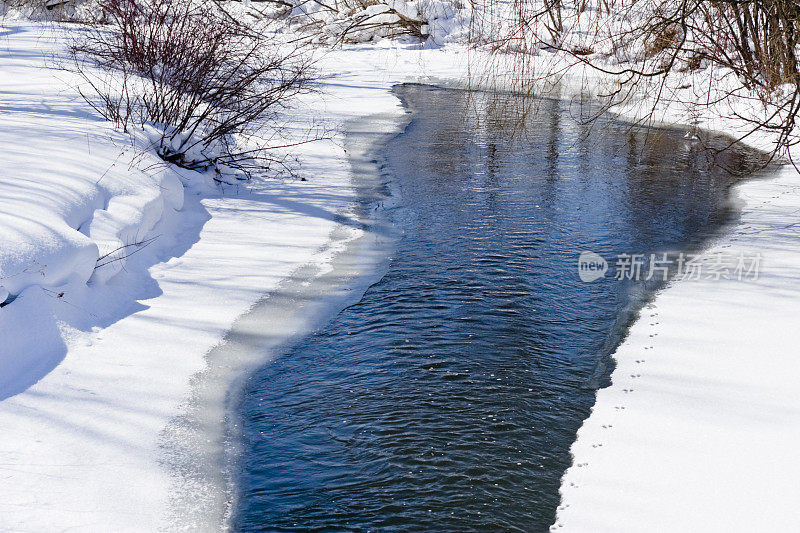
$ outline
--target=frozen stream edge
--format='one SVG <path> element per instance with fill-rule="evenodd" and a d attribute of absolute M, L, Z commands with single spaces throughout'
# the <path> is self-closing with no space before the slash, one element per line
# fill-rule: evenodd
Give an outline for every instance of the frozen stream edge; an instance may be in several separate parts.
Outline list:
<path fill-rule="evenodd" d="M 347 306 L 357 302 L 368 288 L 382 277 L 395 239 L 390 213 L 396 197 L 391 195 L 376 155 L 387 139 L 401 131 L 407 120 L 405 115 L 379 114 L 351 120 L 345 125 L 345 145 L 352 171 L 352 179 L 359 201 L 355 214 L 362 228 L 356 237 L 345 224 L 337 224 L 321 253 L 332 252 L 333 256 L 329 265 L 308 264 L 300 267 L 236 320 L 222 342 L 206 355 L 206 369 L 193 378 L 191 398 L 162 434 L 167 466 L 173 473 L 173 486 L 170 491 L 170 524 L 194 530 L 229 529 L 236 507 L 237 481 L 241 431 L 238 410 L 245 384 L 249 376 L 293 343 L 302 339 Z"/>

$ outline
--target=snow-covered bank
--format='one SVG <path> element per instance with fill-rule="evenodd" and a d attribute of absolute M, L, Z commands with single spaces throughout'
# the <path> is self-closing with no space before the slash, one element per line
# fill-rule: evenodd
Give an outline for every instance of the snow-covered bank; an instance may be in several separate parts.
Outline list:
<path fill-rule="evenodd" d="M 795 458 L 800 435 L 800 401 L 797 392 L 800 303 L 800 282 L 796 273 L 800 254 L 800 229 L 795 222 L 800 208 L 800 178 L 794 168 L 784 167 L 776 177 L 744 183 L 735 190 L 744 204 L 740 222 L 704 253 L 710 259 L 715 253 L 762 255 L 759 280 L 679 280 L 659 294 L 645 310 L 613 357 L 617 363 L 612 386 L 599 391 L 596 404 L 572 448 L 574 462 L 562 481 L 562 502 L 554 528 L 570 531 L 792 531 L 800 527 L 800 511 L 796 504 L 800 496 L 800 466 Z"/>
<path fill-rule="evenodd" d="M 92 114 L 86 105 L 76 105 L 77 92 L 64 89 L 70 74 L 43 68 L 46 57 L 55 51 L 50 43 L 64 38 L 57 32 L 32 31 L 28 26 L 6 26 L 0 34 L 0 107 L 0 243 L 0 294 L 3 302 L 15 299 L 0 312 L 4 340 L 0 349 L 0 399 L 26 389 L 53 368 L 64 357 L 66 346 L 59 322 L 72 322 L 80 329 L 102 324 L 106 316 L 126 312 L 115 307 L 114 298 L 101 297 L 88 311 L 87 282 L 99 287 L 117 275 L 125 266 L 127 253 L 136 250 L 136 243 L 146 244 L 160 220 L 169 225 L 172 214 L 183 206 L 183 189 L 177 174 L 168 172 L 147 154 L 139 154 L 124 137 Z"/>
<path fill-rule="evenodd" d="M 193 184 L 197 175 L 184 174 L 185 190 L 173 170 L 144 178 L 138 168 L 148 168 L 149 154 L 130 154 L 134 166 L 119 156 L 129 142 L 96 118 L 70 86 L 68 73 L 46 69 L 46 57 L 63 49 L 65 35 L 34 24 L 5 25 L 0 63 L 2 194 L 18 203 L 4 203 L 4 228 L 23 228 L 2 238 L 4 247 L 14 243 L 21 250 L 4 256 L 3 270 L 43 255 L 49 243 L 58 243 L 59 273 L 48 272 L 19 286 L 20 296 L 0 310 L 0 391 L 4 399 L 0 404 L 0 529 L 31 531 L 62 529 L 138 531 L 180 528 L 181 502 L 171 499 L 180 483 L 192 494 L 193 474 L 176 467 L 167 428 L 185 412 L 195 393 L 192 379 L 208 368 L 204 355 L 220 342 L 237 317 L 302 266 L 321 269 L 336 257 L 330 239 L 344 231 L 352 238 L 362 231 L 353 221 L 356 196 L 345 151 L 339 141 L 311 143 L 299 148 L 305 182 L 273 180 L 215 192 Z M 331 125 L 376 112 L 398 115 L 402 110 L 390 91 L 392 83 L 412 77 L 421 65 L 418 51 L 397 50 L 390 43 L 383 49 L 338 52 L 321 59 L 341 74 L 324 81 L 324 92 L 307 96 L 290 116 L 297 130 L 303 133 L 322 116 Z M 108 279 L 88 281 L 102 245 L 114 250 L 115 238 L 124 244 L 157 237 L 150 245 L 126 260 L 125 269 Z M 217 530 L 221 523 L 208 520 L 197 527 Z M 36 198 L 43 209 L 24 204 L 20 198 Z M 46 222 L 55 229 L 39 230 Z"/>

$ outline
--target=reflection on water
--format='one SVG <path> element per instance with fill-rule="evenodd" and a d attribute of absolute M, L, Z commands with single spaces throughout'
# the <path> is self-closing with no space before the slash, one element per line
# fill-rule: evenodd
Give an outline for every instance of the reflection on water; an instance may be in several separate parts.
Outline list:
<path fill-rule="evenodd" d="M 525 101 L 513 96 L 496 97 L 407 84 L 396 89 L 414 114 L 408 129 L 386 146 L 385 157 L 400 186 L 402 209 L 394 215 L 404 231 L 385 277 L 329 324 L 263 368 L 249 383 L 241 408 L 246 432 L 240 504 L 234 526 L 240 530 L 542 531 L 554 521 L 560 476 L 570 463 L 569 448 L 594 402 L 595 388 L 607 382 L 609 356 L 646 293 L 641 287 L 607 278 L 590 283 L 580 282 L 575 265 L 580 252 L 588 249 L 607 257 L 687 248 L 730 217 L 724 199 L 734 176 L 709 163 L 708 153 L 676 131 L 641 133 L 605 117 L 590 127 L 578 119 L 583 109 L 560 101 L 537 101 L 537 111 L 514 123 Z M 728 168 L 749 166 L 748 155 L 734 150 L 719 157 Z M 516 135 L 510 136 L 509 123 L 516 124 Z"/>

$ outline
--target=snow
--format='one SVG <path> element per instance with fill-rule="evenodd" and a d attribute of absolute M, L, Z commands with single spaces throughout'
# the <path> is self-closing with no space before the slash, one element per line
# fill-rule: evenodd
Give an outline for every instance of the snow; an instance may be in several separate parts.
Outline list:
<path fill-rule="evenodd" d="M 59 318 L 54 307 L 69 307 L 71 311 L 79 311 L 80 304 L 72 297 L 91 280 L 100 283 L 113 278 L 127 263 L 121 251 L 127 244 L 131 250 L 149 234 L 164 214 L 182 208 L 183 190 L 177 175 L 167 172 L 130 145 L 125 138 L 75 102 L 79 95 L 52 83 L 55 77 L 69 75 L 41 67 L 53 51 L 44 35 L 15 25 L 3 32 L 3 76 L 0 80 L 3 110 L 0 132 L 2 178 L 0 182 L 0 283 L 4 299 L 15 298 L 13 305 L 5 306 L 0 319 L 8 326 L 0 354 L 0 398 L 24 389 L 42 376 L 59 357 L 53 349 L 59 342 Z M 43 325 L 42 330 L 24 326 L 30 323 Z M 151 165 L 149 172 L 137 169 Z M 33 364 L 49 358 L 48 364 Z M 143 156 L 143 165 L 135 166 Z"/>
<path fill-rule="evenodd" d="M 213 187 L 202 175 L 167 167 L 98 118 L 74 91 L 70 73 L 43 68 L 64 51 L 64 28 L 17 22 L 3 25 L 0 36 L 0 303 L 0 370 L 0 529 L 18 531 L 63 529 L 137 531 L 186 527 L 187 505 L 203 507 L 192 516 L 194 529 L 220 529 L 231 501 L 219 483 L 203 483 L 175 465 L 175 449 L 192 444 L 173 425 L 204 396 L 209 414 L 223 412 L 226 393 L 256 360 L 230 357 L 240 346 L 253 346 L 254 317 L 268 321 L 262 298 L 305 270 L 323 277 L 364 232 L 357 222 L 355 187 L 342 139 L 299 146 L 304 182 L 290 179 L 253 182 L 241 187 Z M 597 402 L 573 446 L 574 463 L 564 476 L 556 529 L 587 531 L 797 529 L 798 466 L 793 453 L 800 438 L 800 403 L 795 392 L 798 301 L 794 260 L 800 253 L 795 215 L 800 211 L 800 179 L 793 168 L 784 168 L 774 177 L 747 182 L 735 190 L 743 206 L 742 218 L 706 252 L 762 254 L 760 278 L 755 281 L 676 281 L 655 297 L 616 353 L 612 387 L 598 391 Z M 320 56 L 324 91 L 306 96 L 288 115 L 287 140 L 300 137 L 322 117 L 334 129 L 355 118 L 381 113 L 380 133 L 395 128 L 403 112 L 390 90 L 397 81 L 430 81 L 460 85 L 483 79 L 514 86 L 513 63 L 496 68 L 507 77 L 475 73 L 467 52 L 456 44 L 463 36 L 463 17 L 444 2 L 417 3 L 431 26 L 432 38 L 424 47 L 385 40 L 365 46 L 343 47 Z M 664 120 L 733 132 L 742 125 L 684 109 L 662 109 Z M 599 76 L 573 68 L 560 85 L 566 96 L 605 83 Z M 277 336 L 296 334 L 308 326 L 286 314 L 270 323 Z M 207 434 L 211 457 L 221 454 L 221 434 Z M 216 364 L 230 366 L 215 381 L 202 378 Z M 542 53 L 535 68 L 558 63 L 558 59 Z M 634 118 L 639 111 L 634 105 L 617 111 Z M 761 136 L 749 141 L 767 148 L 771 139 Z M 670 90 L 678 91 L 684 80 L 674 79 Z M 95 270 L 99 257 L 114 260 Z"/>

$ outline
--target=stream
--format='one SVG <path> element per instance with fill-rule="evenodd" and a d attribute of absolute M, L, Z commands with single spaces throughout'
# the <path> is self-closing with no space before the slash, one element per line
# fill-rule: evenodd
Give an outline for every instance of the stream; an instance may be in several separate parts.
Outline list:
<path fill-rule="evenodd" d="M 639 310 L 665 282 L 615 278 L 615 259 L 621 254 L 654 254 L 695 250 L 737 215 L 729 200 L 729 187 L 759 165 L 760 156 L 737 146 L 718 155 L 707 146 L 722 146 L 727 140 L 700 133 L 700 140 L 679 129 L 638 129 L 606 115 L 591 123 L 584 120 L 596 110 L 588 103 L 473 92 L 408 84 L 394 88 L 413 118 L 403 133 L 390 140 L 378 155 L 396 186 L 399 205 L 390 216 L 400 232 L 384 276 L 359 299 L 319 329 L 279 354 L 248 380 L 239 407 L 244 430 L 235 531 L 547 531 L 555 516 L 560 478 L 571 461 L 569 448 L 594 402 L 596 389 L 608 385 L 613 353 Z M 577 267 L 578 255 L 589 250 L 608 260 L 609 272 L 593 282 L 581 281 Z"/>

